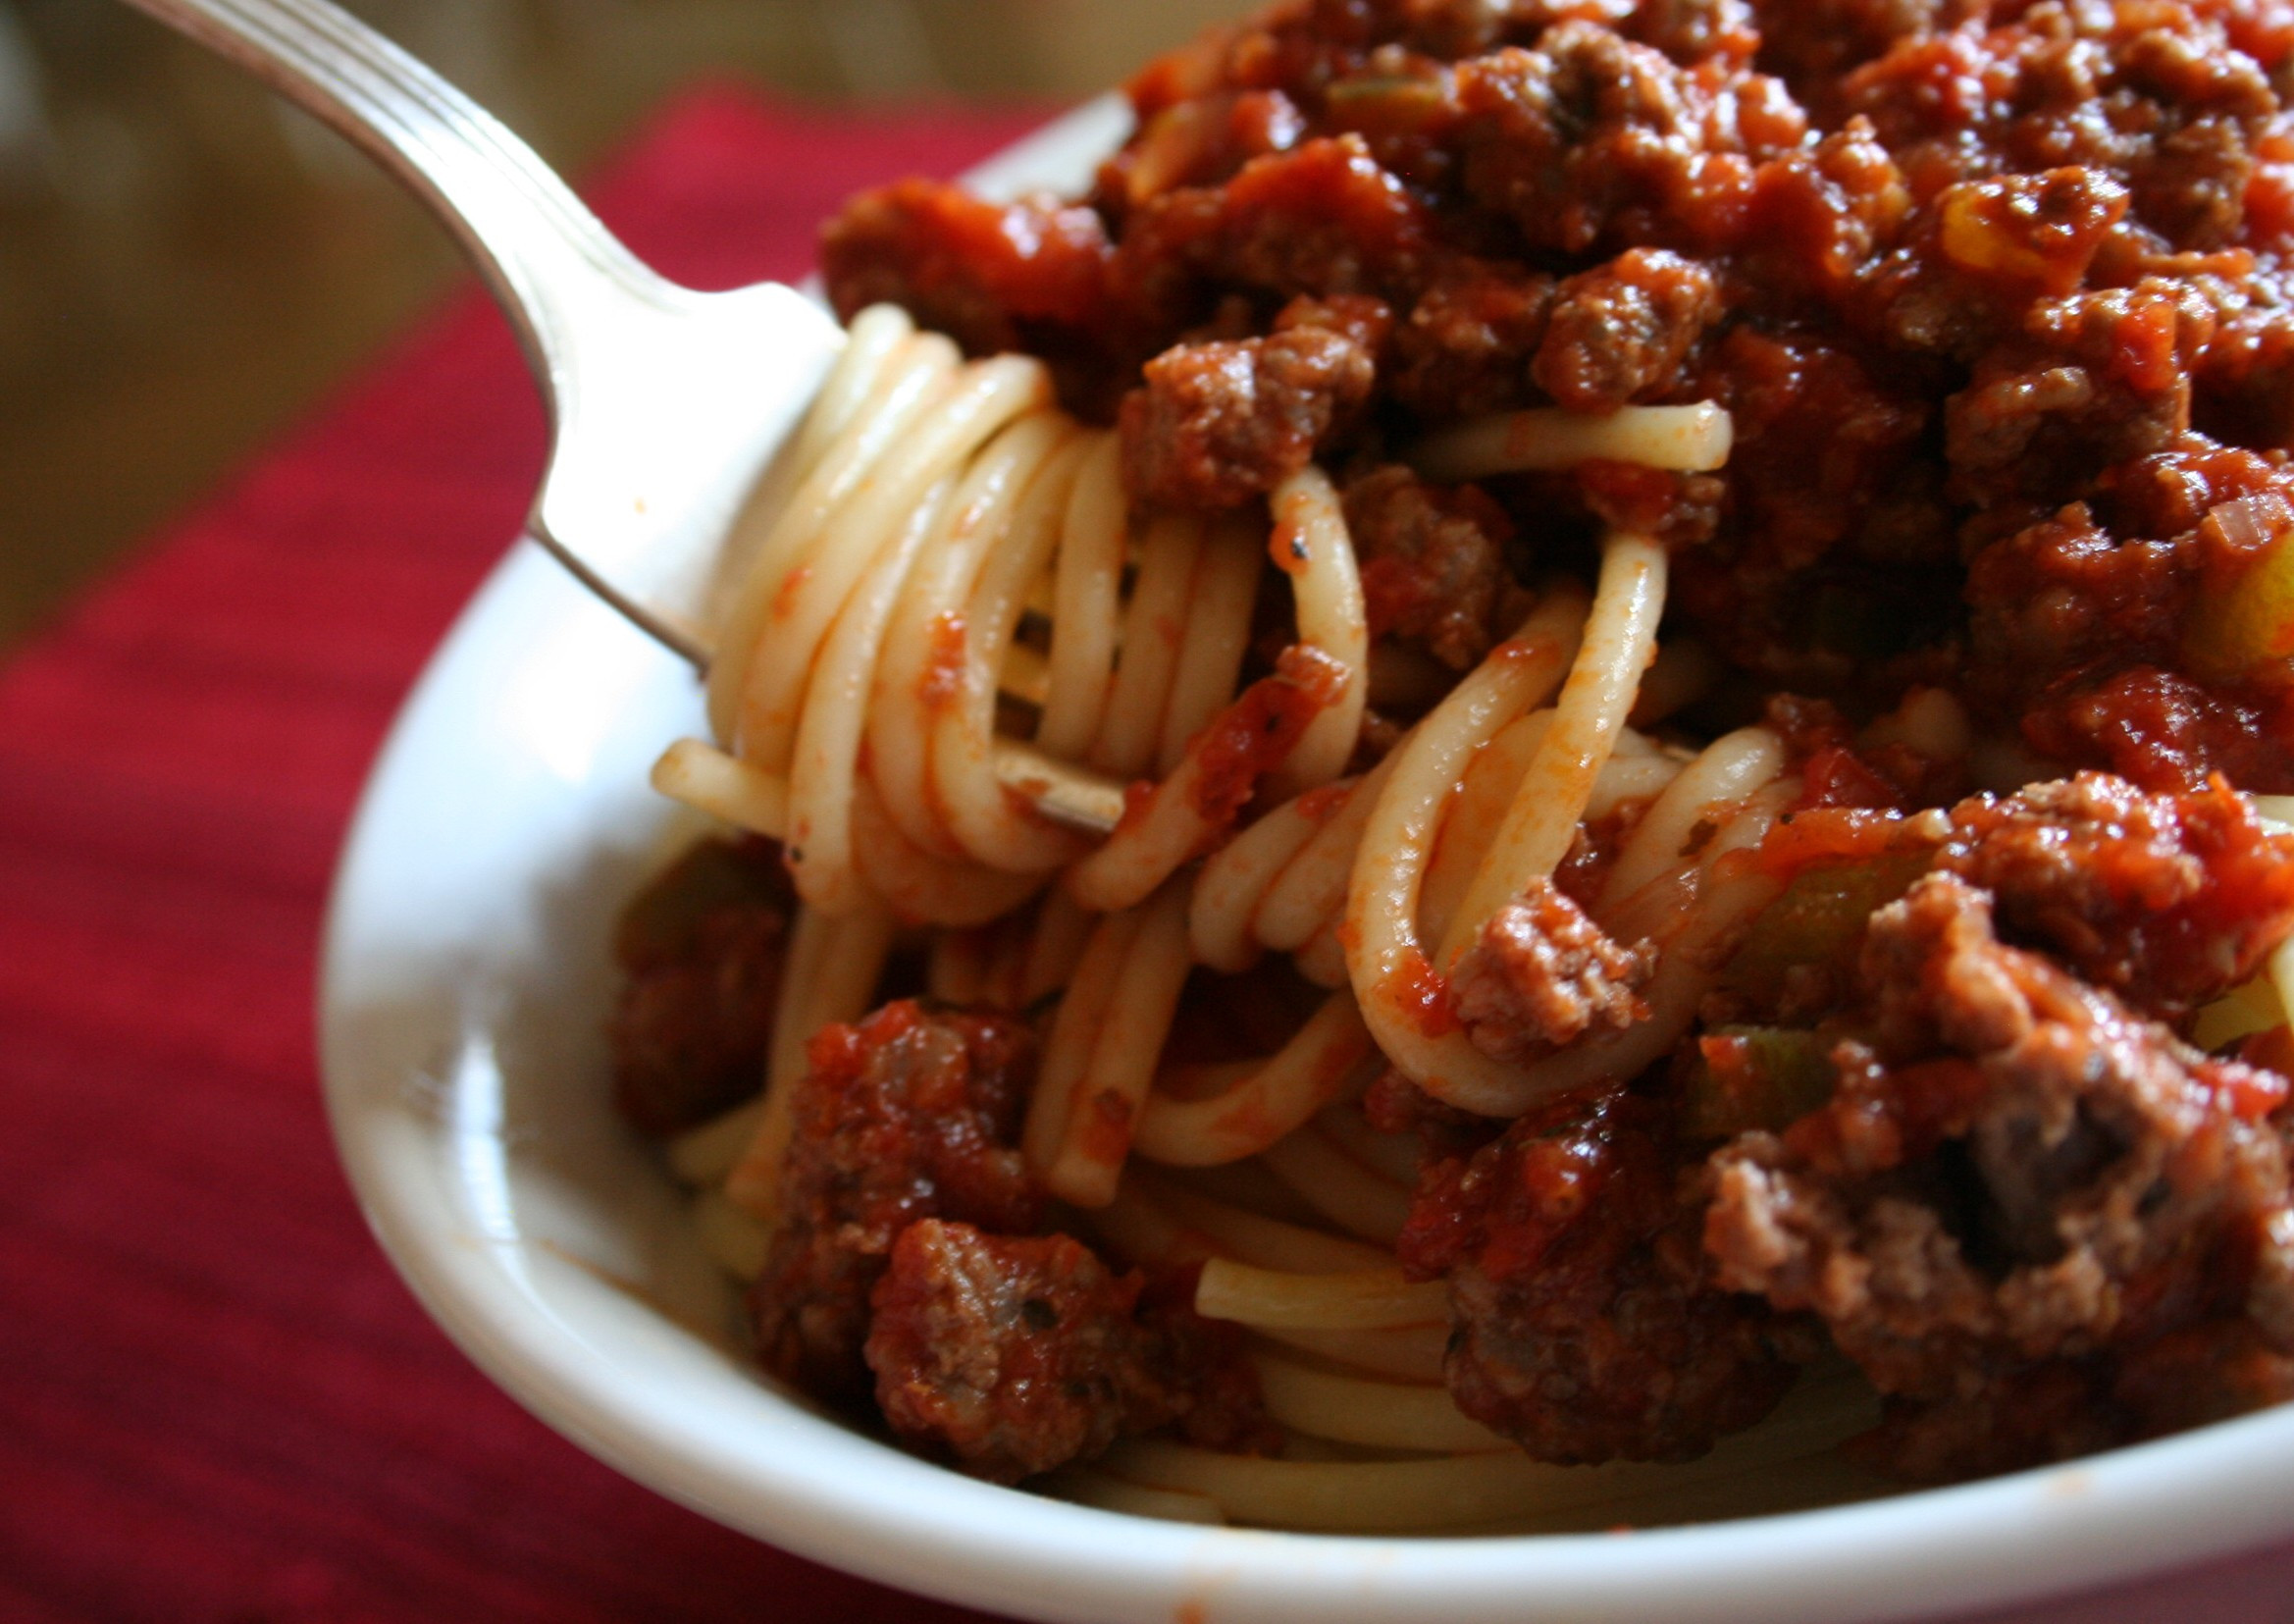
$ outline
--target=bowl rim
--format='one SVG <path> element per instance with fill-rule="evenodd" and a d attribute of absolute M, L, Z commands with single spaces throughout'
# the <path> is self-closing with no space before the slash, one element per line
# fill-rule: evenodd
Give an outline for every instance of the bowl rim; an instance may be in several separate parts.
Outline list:
<path fill-rule="evenodd" d="M 1396 1537 L 1288 1534 L 1158 1523 L 977 1483 L 842 1428 L 754 1383 L 762 1402 L 752 1429 L 719 1429 L 572 1328 L 536 1289 L 514 1245 L 476 1245 L 440 1212 L 433 1173 L 416 1166 L 419 1136 L 460 1130 L 376 1110 L 376 1061 L 354 1012 L 396 948 L 374 900 L 389 883 L 410 795 L 518 652 L 511 640 L 588 601 L 529 540 L 496 565 L 426 667 L 388 734 L 348 830 L 329 902 L 317 997 L 322 1070 L 337 1148 L 370 1228 L 426 1311 L 489 1377 L 546 1424 L 638 1482 L 738 1530 L 833 1566 L 945 1599 L 1043 1620 L 1478 1620 L 1532 1616 L 1714 1620 L 1760 1612 L 1773 1620 L 1906 1618 L 2093 1587 L 2294 1533 L 2294 1405 L 2033 1472 L 1830 1508 L 1612 1534 Z M 1102 97 L 975 171 L 991 188 L 1011 191 L 1105 148 L 1121 122 Z"/>

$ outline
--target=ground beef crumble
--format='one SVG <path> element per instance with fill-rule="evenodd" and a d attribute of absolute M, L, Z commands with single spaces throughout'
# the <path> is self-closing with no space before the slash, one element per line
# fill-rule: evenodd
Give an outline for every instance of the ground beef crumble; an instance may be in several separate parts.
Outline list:
<path fill-rule="evenodd" d="M 1431 487 L 1402 465 L 1387 464 L 1355 476 L 1343 488 L 1343 508 L 1357 555 L 1371 635 L 1417 644 L 1453 671 L 1475 665 L 1506 629 L 1500 623 L 1516 593 L 1504 554 L 1515 527 L 1496 503 L 1474 486 Z"/>
<path fill-rule="evenodd" d="M 1121 420 L 1125 485 L 1135 499 L 1200 509 L 1228 508 L 1269 491 L 1307 464 L 1317 445 L 1368 398 L 1376 366 L 1371 356 L 1352 337 L 1329 329 L 1302 326 L 1262 339 L 1177 346 L 1146 364 L 1144 387 L 1124 398 Z"/>
<path fill-rule="evenodd" d="M 865 1351 L 880 1410 L 898 1436 L 991 1481 L 1011 1482 L 1101 1453 L 1119 1437 L 1178 1423 L 1189 1440 L 1230 1451 L 1271 1449 L 1279 1439 L 1264 1418 L 1235 1327 L 1214 1326 L 1172 1298 L 1142 1300 L 1144 1277 L 1116 1274 L 1070 1235 L 997 1236 L 959 1223 L 924 1218 L 903 1231 L 871 1297 L 872 1314 Z"/>
<path fill-rule="evenodd" d="M 1445 1366 L 1450 1392 L 1462 1411 L 1513 1440 L 1538 1459 L 1566 1463 L 1691 1459 L 1770 1410 L 1820 1344 L 1803 1323 L 1719 1287 L 1699 1247 L 1701 1202 L 1695 1157 L 1675 1141 L 1660 1103 L 1614 1087 L 1535 1107 L 1483 1149 L 1429 1164 L 1397 1248 L 1405 1268 L 1421 1278 L 1447 1276 L 1456 1327 Z"/>
<path fill-rule="evenodd" d="M 1558 289 L 1530 371 L 1534 380 L 1555 402 L 1578 411 L 1607 412 L 1652 392 L 1671 392 L 1692 349 L 1724 310 L 1715 279 L 1705 266 L 1661 249 L 1631 249 L 1605 265 L 1567 280 Z"/>
<path fill-rule="evenodd" d="M 1493 264 L 1468 259 L 1449 264 L 1426 288 L 1393 334 L 1396 366 L 1386 384 L 1396 400 L 1433 421 L 1514 408 L 1528 403 L 1534 392 L 1526 362 L 1539 350 L 1555 285 L 1554 279 L 1515 264 Z"/>
<path fill-rule="evenodd" d="M 2086 980 L 2110 990 L 2141 1012 L 2172 1022 L 2255 973 L 2266 954 L 2294 928 L 2294 837 L 2267 832 L 2248 802 L 2218 780 L 2187 796 L 2144 795 L 2122 779 L 2083 772 L 2074 779 L 2031 786 L 2006 799 L 1978 798 L 1957 806 L 1939 865 L 1993 894 L 2001 929 L 2014 938 L 2042 943 Z"/>
<path fill-rule="evenodd" d="M 1517 1063 L 1532 1061 L 1590 1032 L 1616 1031 L 1647 1018 L 1648 1008 L 1637 993 L 1654 971 L 1656 948 L 1645 940 L 1629 948 L 1614 942 L 1552 879 L 1538 878 L 1516 900 L 1492 915 L 1450 971 L 1451 996 L 1459 1020 L 1475 1045 L 1494 1058 Z"/>
<path fill-rule="evenodd" d="M 795 899 L 776 846 L 762 841 L 708 840 L 699 843 L 646 887 L 625 909 L 614 951 L 625 979 L 609 1026 L 616 1107 L 625 1121 L 648 1135 L 663 1135 L 697 1126 L 759 1090 Z"/>
<path fill-rule="evenodd" d="M 1037 1053 L 1034 1033 L 1021 1022 L 1000 1016 L 929 1009 L 910 1000 L 887 1005 L 857 1024 L 828 1026 L 810 1044 L 810 1066 L 793 1101 L 794 1127 L 782 1178 L 780 1224 L 750 1301 L 758 1347 L 766 1368 L 815 1394 L 840 1399 L 867 1390 L 861 1348 L 867 1334 L 869 1296 L 902 1231 L 921 1218 L 942 1217 L 1012 1234 L 1032 1231 L 1043 1214 L 1044 1197 L 1023 1165 L 1015 1142 Z"/>

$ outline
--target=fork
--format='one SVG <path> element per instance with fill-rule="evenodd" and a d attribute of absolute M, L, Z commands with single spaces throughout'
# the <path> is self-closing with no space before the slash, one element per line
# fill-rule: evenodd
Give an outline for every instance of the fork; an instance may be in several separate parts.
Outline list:
<path fill-rule="evenodd" d="M 789 287 L 766 283 L 721 293 L 692 290 L 659 277 L 619 242 L 527 144 L 420 61 L 327 0 L 127 0 L 237 65 L 360 146 L 424 201 L 455 237 L 513 325 L 549 412 L 549 458 L 529 518 L 529 532 L 588 586 L 642 629 L 704 671 L 713 653 L 708 612 L 721 548 L 746 498 L 803 415 L 845 341 L 842 330 L 820 305 Z M 1007 779 L 1059 820 L 1104 832 L 1106 812 L 1045 782 L 1024 752 L 1006 751 Z"/>
<path fill-rule="evenodd" d="M 531 533 L 625 616 L 700 667 L 711 654 L 704 607 L 717 550 L 746 494 L 810 400 L 844 340 L 831 316 L 792 288 L 766 284 L 718 294 L 691 290 L 660 278 L 629 252 L 523 141 L 416 59 L 326 0 L 129 0 L 251 73 L 370 153 L 430 206 L 471 258 L 515 329 L 549 412 L 550 457 L 531 514 Z"/>

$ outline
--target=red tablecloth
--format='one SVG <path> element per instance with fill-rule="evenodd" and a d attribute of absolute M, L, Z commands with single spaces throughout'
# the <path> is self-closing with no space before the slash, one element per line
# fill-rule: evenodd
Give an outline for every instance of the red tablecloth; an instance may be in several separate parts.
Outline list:
<path fill-rule="evenodd" d="M 835 1575 L 716 1527 L 624 1481 L 520 1412 L 432 1330 L 366 1234 L 334 1163 L 315 1086 L 311 999 L 324 888 L 356 789 L 397 701 L 457 607 L 515 532 L 542 465 L 542 417 L 501 321 L 470 294 L 14 660 L 0 678 L 0 1619 L 287 1621 L 923 1620 L 970 1617 Z M 606 219 L 669 275 L 705 287 L 803 273 L 815 222 L 854 186 L 909 171 L 950 172 L 1011 137 L 1025 121 L 1004 114 L 836 120 L 764 109 L 727 92 L 687 97 L 595 189 Z M 2294 1547 L 2012 1617 L 2020 1624 L 2126 1624 L 2168 1617 L 2281 1624 L 2294 1595 Z"/>

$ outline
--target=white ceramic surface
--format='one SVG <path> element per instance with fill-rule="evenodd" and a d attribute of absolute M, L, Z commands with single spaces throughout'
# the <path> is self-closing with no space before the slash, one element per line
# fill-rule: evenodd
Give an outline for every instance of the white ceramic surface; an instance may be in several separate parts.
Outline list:
<path fill-rule="evenodd" d="M 689 671 L 591 598 L 529 541 L 503 562 L 467 611 L 401 714 L 366 792 L 338 878 L 327 934 L 321 1016 L 327 1097 L 344 1164 L 377 1236 L 439 1323 L 477 1363 L 544 1421 L 636 1479 L 721 1521 L 824 1562 L 943 1598 L 1043 1620 L 1467 1624 L 1480 1620 L 1793 1621 L 1903 1618 L 2099 1583 L 2294 1533 L 2294 1406 L 2042 1473 L 1831 1510 L 1634 1534 L 1458 1540 L 1308 1537 L 1157 1524 L 974 1483 L 856 1435 L 775 1391 L 712 1336 L 733 1305 L 688 1232 L 668 1180 L 607 1110 L 601 1023 L 610 994 L 605 945 L 613 910 L 682 822 L 646 788 L 646 767 L 664 741 L 701 723 Z M 1027 143 L 989 171 L 996 185 L 1064 181 L 1120 127 L 1102 105 Z"/>

